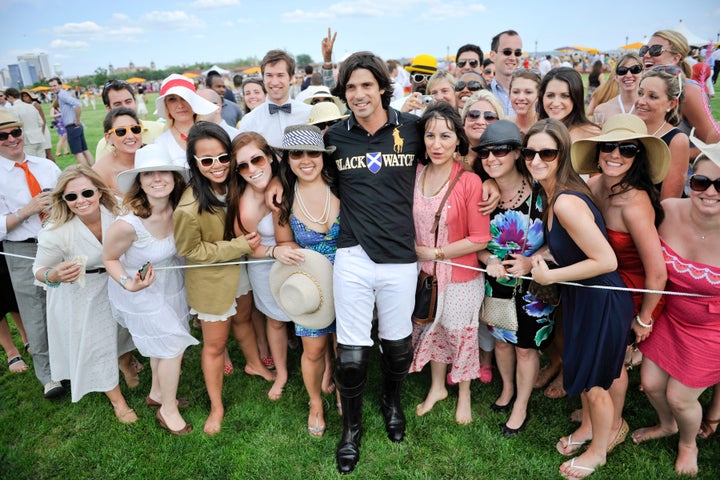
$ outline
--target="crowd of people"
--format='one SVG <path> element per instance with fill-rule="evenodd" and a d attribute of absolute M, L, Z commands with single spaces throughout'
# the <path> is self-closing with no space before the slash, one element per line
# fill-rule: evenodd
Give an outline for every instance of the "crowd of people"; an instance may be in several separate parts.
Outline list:
<path fill-rule="evenodd" d="M 201 367 L 211 407 L 202 430 L 210 436 L 223 429 L 223 378 L 234 370 L 226 349 L 231 330 L 246 360 L 245 372 L 271 382 L 267 398 L 278 401 L 288 381 L 288 344 L 302 339 L 301 375 L 308 395 L 307 434 L 319 438 L 327 428 L 321 395 L 335 393 L 343 426 L 335 458 L 339 473 L 352 473 L 360 459 L 364 400 L 372 347 L 379 342 L 381 379 L 380 409 L 389 441 L 403 442 L 408 422 L 400 400 L 406 375 L 429 368 L 430 389 L 414 411 L 420 417 L 449 396 L 447 385 L 459 385 L 455 421 L 461 425 L 472 422 L 471 381 L 491 382 L 495 363 L 503 390 L 490 409 L 508 415 L 499 432 L 504 437 L 520 436 L 531 424 L 532 388 L 546 387 L 547 397 L 581 396 L 577 430 L 557 440 L 556 451 L 571 458 L 558 467 L 565 478 L 584 478 L 606 463 L 608 454 L 629 436 L 637 443 L 678 433 L 677 474 L 698 474 L 696 436 L 713 436 L 720 420 L 720 250 L 713 248 L 720 240 L 720 128 L 709 112 L 707 92 L 690 77 L 687 40 L 675 31 L 659 30 L 639 52 L 622 56 L 605 84 L 594 74 L 591 89 L 615 83 L 618 92 L 586 113 L 587 90 L 577 69 L 563 66 L 541 70 L 521 68 L 522 38 L 511 29 L 494 36 L 487 59 L 476 44 L 460 47 L 454 73 L 441 69 L 433 56 L 420 54 L 406 68 L 367 52 L 354 52 L 334 70 L 332 31 L 322 41 L 322 72 L 309 72 L 305 96 L 290 98 L 296 63 L 284 50 L 270 50 L 261 61 L 262 78 L 242 81 L 246 110 L 226 102 L 222 78 L 210 74 L 201 90 L 185 76 L 172 74 L 162 82 L 155 106 L 160 122 L 145 120 L 132 85 L 111 79 L 101 93 L 107 112 L 95 157 L 87 150 L 79 101 L 62 90 L 60 79 L 50 79 L 70 146 L 79 163 L 62 170 L 44 155 L 49 147 L 41 133 L 31 151 L 27 131 L 39 109 L 0 110 L 0 235 L 3 240 L 1 313 L 12 312 L 46 399 L 61 396 L 69 386 L 73 403 L 92 392 L 104 392 L 122 424 L 139 420 L 120 389 L 120 371 L 128 388 L 139 387 L 140 355 L 149 360 L 152 382 L 144 403 L 156 409 L 158 426 L 177 436 L 194 431 L 179 411 L 189 403 L 176 395 L 185 351 L 202 342 Z M 658 425 L 631 430 L 622 412 L 628 384 L 626 367 L 640 364 L 642 388 L 658 416 Z M 436 279 L 434 321 L 412 322 L 419 274 Z M 29 369 L 2 320 L 0 338 L 12 373 Z M 401 95 L 390 73 L 408 72 L 411 90 Z M 514 322 L 492 323 L 488 312 L 497 302 Z M 704 415 L 699 396 L 714 386 L 714 396 Z M 201 329 L 201 342 L 190 333 L 192 318 Z"/>

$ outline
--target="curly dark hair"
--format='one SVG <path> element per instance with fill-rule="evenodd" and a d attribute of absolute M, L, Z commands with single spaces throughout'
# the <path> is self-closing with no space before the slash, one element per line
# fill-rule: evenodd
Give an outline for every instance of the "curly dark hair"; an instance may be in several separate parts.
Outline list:
<path fill-rule="evenodd" d="M 338 75 L 336 87 L 332 90 L 332 94 L 340 98 L 348 104 L 347 100 L 345 96 L 347 83 L 352 73 L 358 69 L 365 69 L 371 72 L 378 84 L 380 90 L 385 90 L 381 96 L 382 106 L 383 109 L 388 109 L 390 104 L 393 92 L 392 81 L 390 77 L 386 63 L 382 59 L 371 52 L 367 51 L 362 51 L 351 54 L 341 65 Z"/>
<path fill-rule="evenodd" d="M 432 120 L 436 119 L 445 121 L 448 127 L 454 131 L 459 141 L 457 149 L 458 153 L 463 156 L 468 154 L 469 142 L 465 133 L 462 120 L 458 111 L 447 102 L 437 102 L 426 109 L 421 118 L 417 123 L 417 127 L 420 138 L 424 138 L 425 133 L 428 123 Z M 423 140 L 419 145 L 416 156 L 423 165 L 427 165 L 430 161 L 426 156 L 426 148 Z"/>

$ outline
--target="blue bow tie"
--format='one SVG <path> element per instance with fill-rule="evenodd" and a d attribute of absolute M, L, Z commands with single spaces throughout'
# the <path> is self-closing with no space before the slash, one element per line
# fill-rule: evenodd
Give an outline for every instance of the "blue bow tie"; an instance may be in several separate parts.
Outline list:
<path fill-rule="evenodd" d="M 272 116 L 272 114 L 276 114 L 278 111 L 282 111 L 286 113 L 291 113 L 292 108 L 290 103 L 287 103 L 279 106 L 275 104 L 271 103 L 269 103 L 269 112 Z"/>

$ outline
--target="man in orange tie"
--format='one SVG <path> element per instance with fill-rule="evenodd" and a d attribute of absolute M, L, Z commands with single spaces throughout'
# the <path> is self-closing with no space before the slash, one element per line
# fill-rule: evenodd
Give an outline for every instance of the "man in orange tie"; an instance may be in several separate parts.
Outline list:
<path fill-rule="evenodd" d="M 56 185 L 60 170 L 54 162 L 43 158 L 26 155 L 23 150 L 22 125 L 9 110 L 0 109 L 0 235 L 5 253 L 35 258 L 37 250 L 37 236 L 42 227 L 39 215 L 50 206 L 50 190 Z M 50 369 L 47 338 L 45 296 L 44 290 L 33 283 L 32 260 L 6 255 L 7 263 L 20 312 L 26 329 L 36 376 L 44 387 L 44 396 L 49 398 L 63 394 L 65 390 L 60 383 L 53 381 Z"/>

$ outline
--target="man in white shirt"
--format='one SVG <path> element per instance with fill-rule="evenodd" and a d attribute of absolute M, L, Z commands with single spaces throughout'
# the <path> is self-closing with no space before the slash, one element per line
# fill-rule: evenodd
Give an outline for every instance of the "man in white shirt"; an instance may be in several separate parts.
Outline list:
<path fill-rule="evenodd" d="M 20 92 L 14 88 L 9 88 L 5 90 L 5 95 L 8 101 L 12 106 L 10 110 L 18 119 L 23 125 L 23 139 L 25 144 L 24 151 L 29 155 L 46 158 L 44 145 L 45 139 L 43 131 L 44 122 L 42 118 L 35 107 L 20 100 Z"/>
<path fill-rule="evenodd" d="M 512 107 L 509 97 L 510 83 L 512 75 L 519 65 L 522 54 L 522 41 L 518 33 L 513 30 L 506 30 L 493 37 L 491 44 L 491 48 L 490 57 L 495 64 L 495 76 L 490 85 L 491 91 L 500 100 L 506 115 L 514 115 L 515 111 Z"/>
<path fill-rule="evenodd" d="M 543 77 L 552 69 L 551 56 L 552 55 L 547 55 L 542 59 L 541 59 L 538 65 L 538 68 L 542 77 Z"/>
<path fill-rule="evenodd" d="M 37 236 L 42 227 L 39 215 L 51 205 L 50 189 L 54 188 L 61 171 L 55 163 L 44 158 L 26 155 L 23 149 L 22 124 L 8 110 L 0 109 L 0 235 L 5 253 L 35 258 L 37 250 Z M 50 368 L 47 335 L 45 293 L 43 289 L 34 284 L 35 279 L 32 270 L 32 260 L 7 255 L 6 259 L 18 305 L 28 337 L 36 376 L 44 388 L 44 397 L 49 398 L 62 395 L 65 391 L 60 382 L 53 381 Z M 31 191 L 31 182 L 40 192 L 32 196 Z"/>
<path fill-rule="evenodd" d="M 291 125 L 307 123 L 310 113 L 311 107 L 305 103 L 290 99 L 290 81 L 293 77 L 295 69 L 295 61 L 287 52 L 280 50 L 270 50 L 263 59 L 261 66 L 263 81 L 267 91 L 266 101 L 258 106 L 243 118 L 239 128 L 240 132 L 254 131 L 262 135 L 271 146 L 277 147 L 281 146 L 285 128 Z"/>

